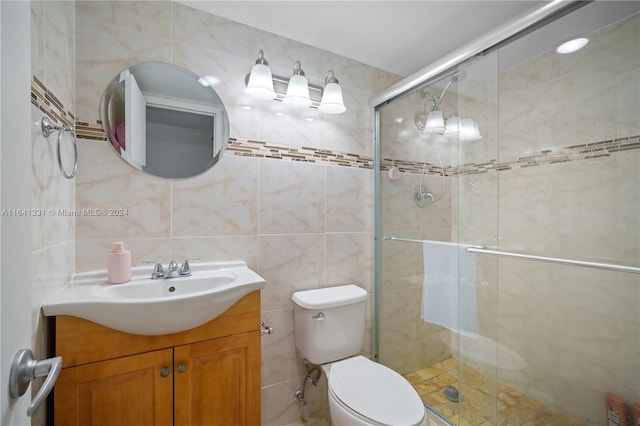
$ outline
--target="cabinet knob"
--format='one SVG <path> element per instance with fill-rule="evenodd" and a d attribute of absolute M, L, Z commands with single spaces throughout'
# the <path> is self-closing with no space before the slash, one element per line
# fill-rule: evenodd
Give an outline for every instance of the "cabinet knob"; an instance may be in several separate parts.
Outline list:
<path fill-rule="evenodd" d="M 160 376 L 164 378 L 164 377 L 168 377 L 170 373 L 170 369 L 167 367 L 163 367 L 160 372 Z"/>
<path fill-rule="evenodd" d="M 184 373 L 187 369 L 187 365 L 184 363 L 179 363 L 178 368 L 178 372 L 180 373 Z"/>

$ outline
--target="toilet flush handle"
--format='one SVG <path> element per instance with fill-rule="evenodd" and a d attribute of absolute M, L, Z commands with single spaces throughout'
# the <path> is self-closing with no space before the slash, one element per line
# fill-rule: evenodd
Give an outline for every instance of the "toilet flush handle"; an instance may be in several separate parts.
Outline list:
<path fill-rule="evenodd" d="M 321 321 L 325 320 L 325 316 L 323 312 L 320 312 L 316 315 L 312 316 L 312 319 L 319 321 Z"/>

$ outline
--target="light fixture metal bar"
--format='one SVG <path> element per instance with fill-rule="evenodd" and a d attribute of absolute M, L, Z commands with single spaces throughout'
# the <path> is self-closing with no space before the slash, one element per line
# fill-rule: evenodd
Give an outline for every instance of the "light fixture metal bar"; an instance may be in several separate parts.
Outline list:
<path fill-rule="evenodd" d="M 288 78 L 276 75 L 272 75 L 273 86 L 276 93 L 276 98 L 273 99 L 281 102 L 284 98 L 286 94 L 288 85 L 290 79 Z M 310 98 L 312 102 L 311 107 L 317 109 L 321 101 L 323 92 L 323 87 L 315 85 L 308 83 Z M 249 80 L 250 74 L 247 74 L 245 78 L 245 85 L 247 85 Z"/>

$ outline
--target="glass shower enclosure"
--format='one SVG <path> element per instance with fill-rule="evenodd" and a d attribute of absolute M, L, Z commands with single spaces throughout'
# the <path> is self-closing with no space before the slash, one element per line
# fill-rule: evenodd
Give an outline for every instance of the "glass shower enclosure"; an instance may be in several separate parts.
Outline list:
<path fill-rule="evenodd" d="M 525 34 L 508 40 L 377 106 L 376 247 L 376 359 L 405 376 L 429 408 L 455 425 L 603 425 L 606 421 L 605 394 L 614 394 L 625 399 L 631 417 L 634 404 L 640 404 L 640 97 L 640 10 L 638 2 L 591 2 Z M 588 44 L 574 53 L 558 53 L 556 47 L 575 34 L 588 39 Z"/>

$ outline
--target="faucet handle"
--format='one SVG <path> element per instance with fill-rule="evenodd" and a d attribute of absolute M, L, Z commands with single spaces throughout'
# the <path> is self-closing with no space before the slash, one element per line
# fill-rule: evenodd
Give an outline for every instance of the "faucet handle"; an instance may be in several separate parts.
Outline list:
<path fill-rule="evenodd" d="M 196 262 L 201 260 L 198 258 L 191 258 L 189 259 L 185 259 L 180 269 L 180 275 L 183 276 L 190 276 L 191 274 L 190 266 L 189 262 Z"/>
<path fill-rule="evenodd" d="M 159 261 L 155 260 L 151 261 L 147 261 L 143 260 L 141 264 L 152 264 L 154 265 L 151 277 L 151 279 L 163 278 L 165 275 L 164 276 L 164 271 L 162 265 Z"/>

